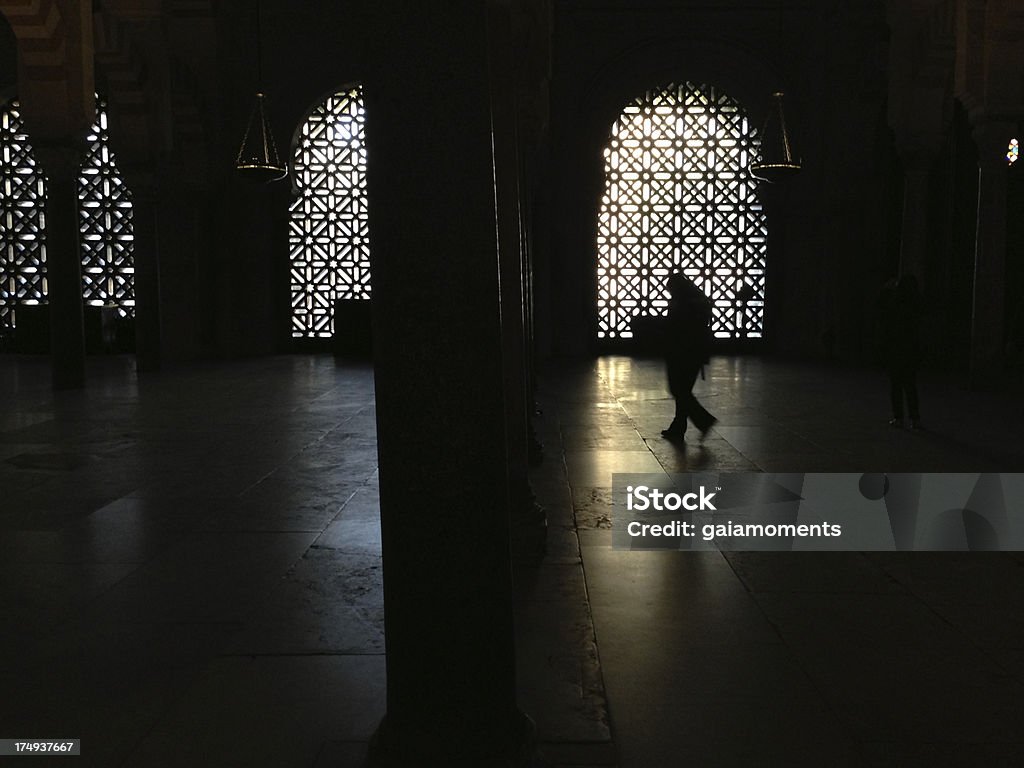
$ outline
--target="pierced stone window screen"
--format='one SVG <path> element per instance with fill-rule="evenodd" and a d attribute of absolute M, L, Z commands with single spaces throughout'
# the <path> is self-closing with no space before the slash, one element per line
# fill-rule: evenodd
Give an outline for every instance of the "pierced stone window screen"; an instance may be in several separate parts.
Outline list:
<path fill-rule="evenodd" d="M 14 330 L 17 306 L 38 305 L 46 302 L 45 194 L 44 177 L 34 160 L 31 147 L 23 130 L 18 101 L 11 101 L 0 114 L 0 334 Z"/>
<path fill-rule="evenodd" d="M 665 279 L 675 270 L 681 270 L 713 301 L 713 331 L 716 338 L 751 339 L 763 336 L 766 238 L 765 216 L 755 194 L 756 182 L 746 170 L 758 147 L 758 138 L 741 105 L 713 86 L 686 83 L 653 89 L 627 106 L 613 127 L 605 153 L 606 186 L 599 213 L 598 241 L 598 338 L 631 338 L 633 318 L 665 315 L 668 303 Z"/>
<path fill-rule="evenodd" d="M 370 273 L 366 179 L 365 118 L 361 86 L 330 95 L 314 109 L 301 128 L 295 150 L 293 166 L 298 195 L 290 209 L 289 241 L 291 268 L 292 334 L 293 338 L 326 338 L 334 335 L 334 304 L 336 299 L 370 299 Z"/>
<path fill-rule="evenodd" d="M 97 98 L 96 119 L 87 136 L 88 147 L 78 180 L 83 299 L 87 305 L 116 305 L 122 317 L 135 314 L 132 212 L 131 195 L 118 170 L 109 145 L 106 104 Z M 45 304 L 47 299 L 45 233 L 45 177 L 34 161 L 31 148 L 24 133 L 17 101 L 12 101 L 0 115 L 0 272 L 0 328 L 14 329 L 17 306 Z"/>
<path fill-rule="evenodd" d="M 131 194 L 116 165 L 114 154 L 110 151 L 106 105 L 101 99 L 96 100 L 96 118 L 87 136 L 88 148 L 78 179 L 80 234 L 82 259 L 83 297 L 87 305 L 117 307 L 121 316 L 134 315 L 135 306 L 133 249 L 134 243 Z"/>

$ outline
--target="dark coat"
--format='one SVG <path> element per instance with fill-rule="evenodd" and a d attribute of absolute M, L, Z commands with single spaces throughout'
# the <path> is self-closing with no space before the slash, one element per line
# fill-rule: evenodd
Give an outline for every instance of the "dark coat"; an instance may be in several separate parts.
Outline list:
<path fill-rule="evenodd" d="M 879 328 L 882 359 L 888 368 L 917 368 L 921 361 L 920 319 L 921 313 L 921 304 L 916 282 L 902 279 L 895 286 L 884 289 L 879 301 Z"/>
<path fill-rule="evenodd" d="M 711 303 L 695 286 L 693 291 L 677 292 L 669 301 L 666 346 L 665 353 L 670 390 L 673 395 L 690 392 L 696 373 L 709 359 L 711 331 Z"/>

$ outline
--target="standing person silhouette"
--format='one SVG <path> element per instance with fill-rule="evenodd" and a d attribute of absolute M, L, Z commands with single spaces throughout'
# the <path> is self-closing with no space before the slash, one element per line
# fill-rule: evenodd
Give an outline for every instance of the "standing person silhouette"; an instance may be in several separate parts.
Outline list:
<path fill-rule="evenodd" d="M 668 277 L 667 288 L 670 295 L 665 356 L 670 391 L 675 400 L 675 416 L 670 426 L 661 432 L 665 439 L 683 441 L 689 418 L 701 433 L 701 440 L 718 420 L 697 401 L 692 392 L 698 373 L 709 359 L 710 339 L 711 304 L 702 291 L 682 273 L 676 271 Z"/>
<path fill-rule="evenodd" d="M 880 314 L 883 355 L 890 383 L 890 397 L 893 416 L 889 423 L 895 427 L 903 427 L 904 399 L 913 429 L 921 429 L 917 383 L 917 373 L 920 363 L 920 324 L 921 302 L 918 282 L 914 276 L 908 274 L 901 276 L 894 286 L 890 284 L 884 289 L 880 302 Z"/>

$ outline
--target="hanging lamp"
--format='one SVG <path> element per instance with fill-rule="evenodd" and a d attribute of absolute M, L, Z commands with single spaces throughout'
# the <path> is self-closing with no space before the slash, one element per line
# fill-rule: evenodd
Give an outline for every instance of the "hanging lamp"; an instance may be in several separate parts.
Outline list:
<path fill-rule="evenodd" d="M 259 181 L 270 182 L 285 178 L 288 173 L 287 166 L 281 162 L 264 107 L 265 94 L 262 90 L 263 77 L 262 66 L 262 39 L 260 19 L 260 3 L 256 2 L 256 26 L 257 70 L 259 89 L 256 94 L 256 100 L 251 112 L 246 129 L 235 163 L 236 170 L 245 176 Z"/>
<path fill-rule="evenodd" d="M 760 153 L 758 159 L 750 164 L 749 169 L 754 177 L 770 183 L 774 183 L 794 175 L 800 171 L 802 166 L 800 159 L 795 157 L 783 107 L 784 92 L 778 91 L 772 94 L 773 102 L 768 111 L 761 134 Z"/>
<path fill-rule="evenodd" d="M 280 161 L 275 142 L 264 109 L 264 93 L 257 92 L 256 101 L 251 112 L 245 134 L 237 156 L 235 166 L 237 170 L 246 176 L 257 180 L 269 182 L 282 179 L 288 175 L 287 167 Z"/>
<path fill-rule="evenodd" d="M 767 111 L 760 138 L 760 153 L 757 159 L 750 163 L 749 168 L 751 175 L 756 178 L 770 183 L 774 183 L 793 176 L 801 170 L 801 160 L 795 155 L 785 117 L 783 102 L 784 93 L 778 89 L 772 95 L 772 101 Z M 784 20 L 785 0 L 780 0 L 778 4 L 778 25 L 776 42 L 777 54 L 777 61 L 781 62 L 785 51 L 784 44 L 784 33 L 787 28 Z"/>

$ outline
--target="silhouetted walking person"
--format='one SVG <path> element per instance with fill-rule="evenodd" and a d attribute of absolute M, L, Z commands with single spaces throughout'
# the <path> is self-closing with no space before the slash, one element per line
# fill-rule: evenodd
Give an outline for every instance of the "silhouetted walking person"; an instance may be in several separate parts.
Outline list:
<path fill-rule="evenodd" d="M 704 437 L 717 420 L 697 400 L 691 392 L 697 376 L 709 358 L 711 309 L 710 301 L 697 286 L 678 271 L 669 277 L 667 286 L 670 296 L 667 327 L 666 356 L 669 389 L 675 400 L 675 416 L 670 426 L 661 432 L 665 438 L 682 441 L 687 428 L 688 417 Z"/>
<path fill-rule="evenodd" d="M 904 275 L 893 285 L 888 285 L 884 288 L 880 302 L 880 324 L 883 359 L 889 376 L 892 413 L 891 426 L 903 427 L 905 401 L 912 428 L 921 429 L 917 383 L 917 373 L 920 363 L 920 323 L 921 301 L 917 279 L 911 275 Z"/>

